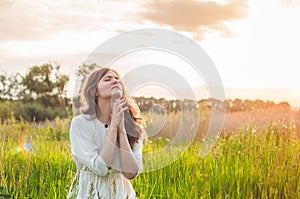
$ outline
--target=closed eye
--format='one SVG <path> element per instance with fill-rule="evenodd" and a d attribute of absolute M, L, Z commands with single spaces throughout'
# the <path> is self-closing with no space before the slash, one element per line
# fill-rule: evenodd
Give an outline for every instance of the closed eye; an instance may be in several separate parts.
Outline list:
<path fill-rule="evenodd" d="M 111 81 L 113 79 L 118 80 L 120 79 L 116 76 L 109 75 L 105 77 L 104 81 Z"/>

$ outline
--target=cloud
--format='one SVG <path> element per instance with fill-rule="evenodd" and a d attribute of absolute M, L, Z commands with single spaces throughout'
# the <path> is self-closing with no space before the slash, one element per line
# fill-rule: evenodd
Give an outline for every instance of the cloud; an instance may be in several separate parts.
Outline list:
<path fill-rule="evenodd" d="M 227 1 L 227 3 L 220 3 L 208 1 L 195 1 L 177 0 L 169 1 L 153 0 L 148 2 L 144 4 L 145 9 L 139 13 L 141 20 L 148 20 L 157 24 L 162 25 L 170 26 L 176 30 L 181 31 L 185 31 L 194 33 L 197 38 L 201 40 L 206 32 L 219 32 L 223 36 L 228 37 L 232 35 L 225 23 L 229 21 L 236 20 L 244 18 L 248 16 L 247 10 L 248 10 L 247 0 L 235 0 Z"/>
<path fill-rule="evenodd" d="M 104 1 L 57 1 L 34 1 L 26 0 L 28 1 L 20 0 L 2 0 L 0 3 L 0 20 L 1 24 L 0 41 L 32 41 L 43 40 L 60 33 L 71 32 L 105 31 L 109 31 L 117 23 L 127 20 L 130 18 L 129 6 L 124 5 L 125 3 L 114 1 L 110 2 Z M 122 12 L 128 12 L 127 16 Z"/>
<path fill-rule="evenodd" d="M 1 24 L 0 31 L 0 41 L 39 41 L 61 33 L 87 31 L 104 31 L 119 32 L 142 25 L 148 20 L 160 25 L 166 25 L 171 26 L 175 30 L 191 32 L 200 39 L 204 38 L 204 33 L 209 32 L 218 32 L 224 36 L 231 36 L 230 30 L 226 27 L 225 22 L 242 18 L 247 16 L 247 8 L 246 0 L 233 0 L 222 4 L 214 2 L 202 2 L 179 0 L 168 1 L 152 0 L 144 2 L 136 1 L 126 2 L 117 0 L 111 1 L 94 0 L 84 1 L 70 1 L 66 0 L 56 1 L 7 0 L 0 0 L 0 20 Z"/>
<path fill-rule="evenodd" d="M 298 6 L 300 5 L 300 0 L 281 0 L 280 3 L 281 7 L 285 8 L 289 7 L 293 7 Z"/>

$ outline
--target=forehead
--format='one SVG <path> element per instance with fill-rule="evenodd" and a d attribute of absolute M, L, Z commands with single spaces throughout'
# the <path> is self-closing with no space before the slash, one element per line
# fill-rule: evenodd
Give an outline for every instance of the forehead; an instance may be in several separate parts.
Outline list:
<path fill-rule="evenodd" d="M 112 78 L 118 78 L 118 75 L 112 71 L 108 71 L 103 77 L 103 78 L 108 77 L 112 77 L 110 78 L 114 77 Z"/>

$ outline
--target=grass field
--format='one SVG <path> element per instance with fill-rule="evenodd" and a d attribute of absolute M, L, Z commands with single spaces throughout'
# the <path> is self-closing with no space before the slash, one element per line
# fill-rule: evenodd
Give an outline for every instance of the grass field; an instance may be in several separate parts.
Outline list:
<path fill-rule="evenodd" d="M 201 141 L 195 141 L 184 154 L 171 164 L 157 171 L 143 173 L 131 182 L 141 198 L 292 198 L 300 198 L 300 140 L 297 136 L 297 131 L 295 125 L 282 122 L 270 122 L 267 126 L 257 127 L 253 124 L 249 124 L 244 128 L 240 128 L 229 136 L 221 137 L 212 152 L 202 159 L 198 156 L 201 145 Z M 36 125 L 30 125 L 25 122 L 17 122 L 13 118 L 0 126 L 0 198 L 66 198 L 68 190 L 75 173 L 75 166 L 71 158 L 68 131 L 69 120 L 56 120 L 55 126 L 50 123 L 46 126 Z M 144 145 L 144 151 L 155 150 L 168 144 L 168 139 L 163 138 L 152 140 Z"/>

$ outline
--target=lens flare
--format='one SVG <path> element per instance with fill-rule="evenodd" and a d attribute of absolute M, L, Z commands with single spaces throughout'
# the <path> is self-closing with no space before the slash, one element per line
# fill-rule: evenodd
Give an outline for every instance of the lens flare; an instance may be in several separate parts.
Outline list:
<path fill-rule="evenodd" d="M 28 137 L 24 143 L 23 133 L 22 132 L 19 138 L 19 147 L 17 149 L 18 152 L 22 152 L 26 157 L 29 157 L 30 154 L 29 154 L 31 151 L 32 150 L 30 142 L 31 141 L 31 137 Z"/>

